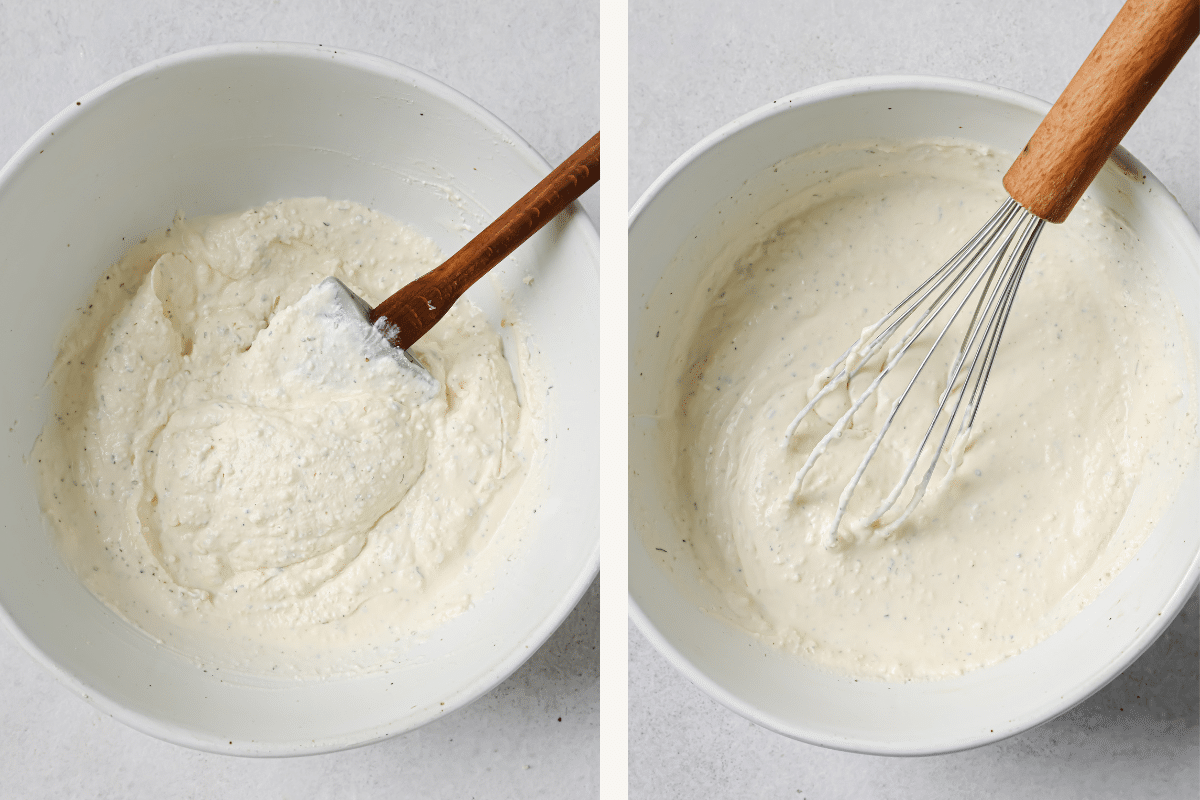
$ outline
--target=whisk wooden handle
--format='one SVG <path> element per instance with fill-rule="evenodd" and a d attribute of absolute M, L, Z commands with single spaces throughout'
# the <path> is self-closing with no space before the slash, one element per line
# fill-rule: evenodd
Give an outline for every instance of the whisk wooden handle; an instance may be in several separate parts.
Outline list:
<path fill-rule="evenodd" d="M 436 324 L 462 294 L 481 277 L 599 180 L 600 137 L 598 133 L 550 174 L 443 264 L 399 290 L 374 308 L 369 315 L 371 323 L 382 316 L 400 329 L 392 341 L 398 348 L 407 349 Z"/>
<path fill-rule="evenodd" d="M 1100 169 L 1200 31 L 1200 0 L 1128 0 L 1066 88 L 1005 176 L 1004 185 L 1010 195 L 1033 214 L 1054 224 L 1063 222 Z"/>

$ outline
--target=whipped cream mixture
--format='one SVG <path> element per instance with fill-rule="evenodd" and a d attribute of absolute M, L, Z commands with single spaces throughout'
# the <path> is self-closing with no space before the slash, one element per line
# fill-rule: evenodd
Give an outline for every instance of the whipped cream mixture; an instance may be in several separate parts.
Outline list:
<path fill-rule="evenodd" d="M 332 275 L 373 305 L 442 260 L 433 242 L 363 206 L 318 199 L 280 201 L 239 215 L 183 220 L 135 247 L 104 275 L 67 335 L 51 375 L 55 412 L 35 446 L 43 508 L 53 524 L 61 554 L 95 594 L 153 637 L 205 663 L 253 672 L 304 675 L 366 670 L 382 666 L 410 640 L 459 613 L 488 588 L 492 566 L 516 552 L 521 516 L 533 508 L 528 476 L 540 462 L 542 410 L 520 401 L 501 338 L 471 303 L 462 301 L 412 349 L 430 373 L 413 367 L 374 328 L 340 304 Z M 528 382 L 541 380 L 522 351 L 516 360 L 524 398 L 545 396 Z"/>
<path fill-rule="evenodd" d="M 995 662 L 1037 643 L 1085 606 L 1134 554 L 1196 451 L 1196 398 L 1192 361 L 1175 306 L 1156 284 L 1155 265 L 1139 261 L 1136 235 L 1118 217 L 1085 199 L 1064 226 L 1047 225 L 1025 275 L 968 446 L 948 482 L 943 463 L 913 515 L 886 538 L 851 528 L 886 496 L 916 449 L 947 378 L 950 352 L 927 370 L 861 482 L 834 542 L 824 538 L 841 493 L 941 325 L 935 326 L 828 449 L 790 503 L 789 485 L 814 446 L 879 372 L 871 366 L 816 407 L 785 446 L 784 430 L 812 395 L 813 378 L 972 236 L 1005 199 L 1000 178 L 1012 159 L 962 143 L 928 142 L 832 148 L 814 158 L 847 165 L 782 189 L 779 205 L 736 234 L 706 267 L 680 323 L 673 353 L 674 375 L 662 394 L 663 468 L 672 486 L 674 513 L 683 542 L 646 539 L 665 569 L 678 569 L 681 546 L 715 590 L 711 611 L 777 645 L 836 671 L 888 679 L 941 678 Z"/>

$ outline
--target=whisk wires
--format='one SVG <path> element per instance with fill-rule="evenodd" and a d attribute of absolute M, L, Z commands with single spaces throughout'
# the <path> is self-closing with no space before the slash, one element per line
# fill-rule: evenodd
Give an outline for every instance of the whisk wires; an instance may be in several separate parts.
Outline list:
<path fill-rule="evenodd" d="M 840 439 L 854 416 L 919 339 L 946 312 L 949 316 L 914 374 L 894 403 L 850 482 L 842 491 L 834 517 L 823 538 L 827 547 L 837 546 L 840 526 L 854 492 L 919 377 L 965 307 L 974 309 L 958 351 L 951 363 L 945 387 L 920 444 L 895 486 L 875 511 L 850 527 L 855 533 L 873 527 L 875 537 L 887 537 L 910 516 L 923 497 L 955 423 L 959 427 L 951 448 L 949 478 L 965 449 L 1021 279 L 1044 223 L 1009 198 L 967 244 L 879 321 L 864 330 L 857 341 L 815 379 L 816 393 L 786 428 L 782 445 L 786 447 L 803 419 L 836 387 L 849 384 L 908 322 L 912 322 L 887 353 L 879 373 L 812 450 L 790 485 L 786 502 L 794 503 L 808 474 L 833 441 Z M 921 479 L 902 513 L 884 525 L 880 520 L 900 499 L 931 440 L 937 442 Z"/>

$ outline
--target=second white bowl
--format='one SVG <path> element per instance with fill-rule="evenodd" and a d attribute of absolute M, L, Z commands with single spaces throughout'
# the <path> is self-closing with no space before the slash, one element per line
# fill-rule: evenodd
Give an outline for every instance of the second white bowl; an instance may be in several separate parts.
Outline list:
<path fill-rule="evenodd" d="M 778 162 L 821 145 L 872 139 L 959 138 L 1018 153 L 1050 106 L 1011 91 L 958 80 L 896 77 L 855 79 L 826 85 L 775 102 L 722 128 L 688 151 L 651 186 L 632 211 L 629 229 L 630 287 L 629 321 L 630 502 L 629 579 L 632 616 L 666 658 L 706 692 L 736 712 L 768 728 L 811 743 L 864 753 L 907 755 L 940 753 L 982 745 L 1020 732 L 1065 711 L 1107 683 L 1146 649 L 1171 621 L 1200 581 L 1200 468 L 1194 460 L 1183 487 L 1135 558 L 1094 602 L 1056 634 L 1017 656 L 951 680 L 897 683 L 857 680 L 823 671 L 725 624 L 700 609 L 710 596 L 700 575 L 681 558 L 670 576 L 648 554 L 639 530 L 654 530 L 660 540 L 685 538 L 661 501 L 672 489 L 660 473 L 658 403 L 675 333 L 676 313 L 691 295 L 704 254 L 716 252 L 725 238 L 761 213 L 759 196 L 745 187 Z M 1115 209 L 1139 234 L 1146 258 L 1158 264 L 1181 309 L 1194 349 L 1200 340 L 1200 237 L 1167 190 L 1133 158 L 1119 149 L 1089 191 L 1098 201 Z"/>

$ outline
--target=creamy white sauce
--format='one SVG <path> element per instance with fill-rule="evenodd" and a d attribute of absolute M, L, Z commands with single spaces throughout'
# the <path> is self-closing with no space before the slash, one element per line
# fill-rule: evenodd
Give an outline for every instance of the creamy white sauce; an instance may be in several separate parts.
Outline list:
<path fill-rule="evenodd" d="M 282 201 L 235 216 L 183 220 L 137 246 L 105 274 L 68 334 L 52 373 L 54 413 L 33 450 L 41 474 L 41 499 L 65 559 L 95 594 L 153 637 L 206 664 L 248 671 L 312 675 L 383 668 L 410 641 L 460 613 L 489 588 L 494 566 L 518 552 L 521 522 L 534 506 L 544 415 L 530 400 L 546 394 L 527 384 L 542 380 L 522 350 L 515 366 L 527 402 L 522 407 L 501 338 L 480 311 L 462 300 L 412 349 L 433 375 L 412 369 L 369 324 L 340 310 L 322 279 L 334 275 L 372 305 L 441 261 L 434 243 L 361 205 L 306 199 Z"/>
<path fill-rule="evenodd" d="M 1154 264 L 1139 260 L 1136 235 L 1116 216 L 1085 199 L 1064 226 L 1047 226 L 1026 272 L 969 443 L 948 446 L 926 496 L 911 517 L 885 538 L 854 527 L 886 498 L 918 444 L 944 385 L 962 331 L 925 371 L 863 477 L 834 542 L 824 538 L 842 492 L 941 325 L 936 325 L 823 452 L 789 502 L 792 481 L 818 442 L 880 371 L 874 364 L 821 400 L 784 447 L 786 427 L 810 400 L 814 377 L 972 236 L 1006 198 L 999 180 L 1011 159 L 964 144 L 926 142 L 830 148 L 815 160 L 854 165 L 779 190 L 779 205 L 734 235 L 710 264 L 696 265 L 701 278 L 680 322 L 659 410 L 664 422 L 662 462 L 682 543 L 647 537 L 648 547 L 668 571 L 683 567 L 674 554 L 683 545 L 719 598 L 709 610 L 776 645 L 838 672 L 894 679 L 946 677 L 996 662 L 1037 643 L 1085 606 L 1133 556 L 1196 451 L 1196 402 L 1192 358 L 1173 303 L 1159 288 Z M 1146 485 L 1139 477 L 1153 464 L 1177 478 Z M 949 481 L 942 482 L 950 458 L 959 461 Z"/>

